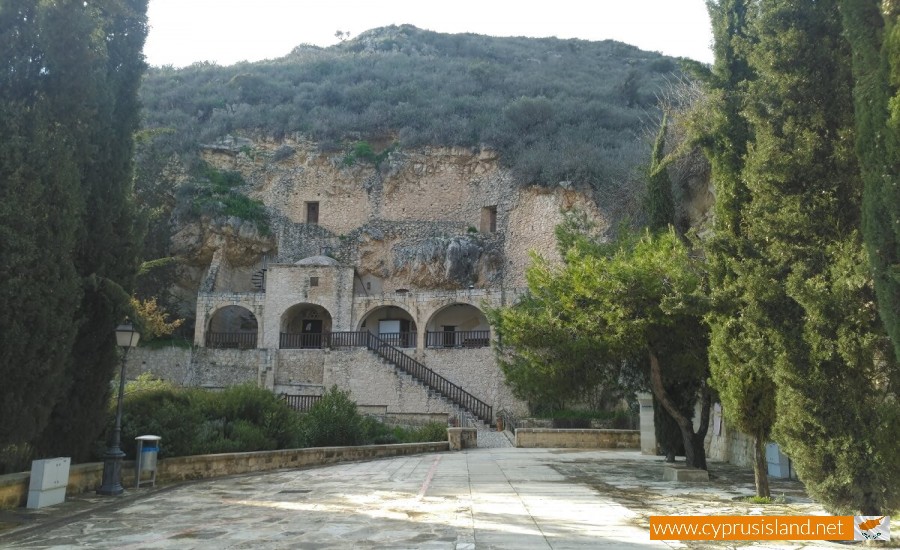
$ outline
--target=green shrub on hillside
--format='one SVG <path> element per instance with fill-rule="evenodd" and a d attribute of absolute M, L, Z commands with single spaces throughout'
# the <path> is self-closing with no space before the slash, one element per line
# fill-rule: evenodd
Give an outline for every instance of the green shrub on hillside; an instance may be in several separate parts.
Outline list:
<path fill-rule="evenodd" d="M 179 213 L 192 217 L 205 216 L 216 217 L 220 216 L 235 217 L 248 221 L 254 222 L 258 230 L 265 235 L 270 233 L 268 212 L 261 201 L 250 198 L 241 192 L 240 188 L 246 184 L 240 173 L 233 171 L 220 171 L 204 162 L 198 162 L 195 170 L 198 174 L 196 179 L 179 187 L 176 196 L 179 202 Z"/>
<path fill-rule="evenodd" d="M 345 161 L 377 162 L 375 153 L 364 146 L 387 137 L 396 138 L 399 147 L 442 146 L 489 147 L 500 152 L 502 162 L 519 174 L 522 184 L 554 185 L 562 180 L 598 187 L 621 184 L 620 177 L 646 158 L 647 147 L 641 144 L 641 155 L 630 154 L 635 143 L 640 144 L 644 124 L 655 115 L 656 96 L 677 66 L 673 59 L 617 42 L 492 37 L 469 34 L 441 34 L 405 25 L 375 29 L 326 49 L 302 45 L 281 59 L 222 67 L 203 62 L 181 69 L 151 68 L 141 88 L 146 128 L 176 128 L 176 136 L 162 136 L 158 143 L 172 153 L 195 151 L 200 143 L 214 143 L 226 135 L 262 133 L 279 138 L 298 132 L 318 142 L 324 150 L 340 150 L 355 142 Z"/>

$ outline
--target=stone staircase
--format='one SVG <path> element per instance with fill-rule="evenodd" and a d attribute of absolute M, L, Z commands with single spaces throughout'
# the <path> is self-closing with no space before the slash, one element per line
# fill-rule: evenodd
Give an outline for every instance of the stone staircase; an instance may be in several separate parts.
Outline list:
<path fill-rule="evenodd" d="M 459 420 L 459 425 L 466 427 L 474 427 L 480 431 L 493 429 L 482 420 L 474 416 L 472 412 L 466 409 L 449 399 L 440 392 L 429 387 L 420 380 L 406 372 L 390 361 L 373 353 L 379 364 L 391 370 L 396 377 L 400 380 L 402 384 L 410 384 L 420 387 L 425 393 L 429 399 L 433 399 L 445 405 L 449 412 L 450 416 Z"/>
<path fill-rule="evenodd" d="M 493 414 L 492 407 L 430 369 L 418 361 L 374 335 L 368 334 L 367 349 L 379 358 L 382 362 L 392 366 L 398 376 L 423 386 L 428 392 L 430 397 L 440 398 L 452 406 L 460 420 L 460 425 L 485 428 L 485 422 L 489 425 L 493 422 Z"/>

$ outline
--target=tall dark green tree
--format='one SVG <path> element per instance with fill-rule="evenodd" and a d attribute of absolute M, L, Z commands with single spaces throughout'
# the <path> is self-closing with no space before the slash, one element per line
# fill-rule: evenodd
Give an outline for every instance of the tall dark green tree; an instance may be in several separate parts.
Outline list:
<path fill-rule="evenodd" d="M 668 129 L 668 113 L 664 113 L 660 126 L 651 154 L 651 160 L 648 172 L 648 181 L 643 202 L 643 208 L 647 218 L 647 225 L 653 231 L 665 231 L 670 225 L 675 226 L 675 205 L 672 190 L 672 184 L 668 174 L 666 163 L 663 162 L 665 145 L 666 133 Z"/>
<path fill-rule="evenodd" d="M 8 0 L 0 10 L 0 47 L 3 69 L 0 79 L 0 256 L 0 380 L 0 449 L 31 442 L 46 426 L 53 404 L 57 402 L 65 383 L 65 366 L 79 327 L 74 316 L 80 302 L 81 290 L 73 259 L 82 204 L 79 186 L 78 146 L 81 139 L 79 120 L 86 116 L 87 91 L 78 80 L 53 83 L 56 68 L 71 62 L 70 53 L 52 46 L 53 39 L 43 26 L 54 6 L 29 0 Z M 71 108 L 59 108 L 60 94 Z"/>
<path fill-rule="evenodd" d="M 744 334 L 757 339 L 759 350 L 771 353 L 777 414 L 772 434 L 790 456 L 809 492 L 832 510 L 877 513 L 897 509 L 900 495 L 891 489 L 900 479 L 900 459 L 897 454 L 898 431 L 895 395 L 898 369 L 874 306 L 875 297 L 859 229 L 862 216 L 862 184 L 853 147 L 854 128 L 850 47 L 844 37 L 837 0 L 811 2 L 754 2 L 748 11 L 747 61 L 754 76 L 748 85 L 744 111 L 751 137 L 741 174 L 750 197 L 741 214 L 742 231 L 754 253 L 743 256 L 740 276 L 751 282 L 743 287 L 765 296 L 764 325 L 759 333 Z"/>
<path fill-rule="evenodd" d="M 711 163 L 711 172 L 716 194 L 713 234 L 704 244 L 709 270 L 710 296 L 713 307 L 707 317 L 711 332 L 709 356 L 712 380 L 723 406 L 723 413 L 729 425 L 754 438 L 754 474 L 757 495 L 767 497 L 770 493 L 765 449 L 775 420 L 775 391 L 772 348 L 768 344 L 770 333 L 770 316 L 778 310 L 780 293 L 773 295 L 757 266 L 760 255 L 746 235 L 746 210 L 750 202 L 750 192 L 743 179 L 744 163 L 751 137 L 749 124 L 744 114 L 746 91 L 755 76 L 744 53 L 752 46 L 747 19 L 751 3 L 747 0 L 723 0 L 708 3 L 715 41 L 715 61 L 709 73 L 703 75 L 707 92 L 707 102 L 691 115 L 702 123 L 693 125 L 694 139 L 702 146 Z"/>
<path fill-rule="evenodd" d="M 83 296 L 76 320 L 80 328 L 67 367 L 65 393 L 55 406 L 48 428 L 38 442 L 41 451 L 52 454 L 66 452 L 77 458 L 87 458 L 94 440 L 103 428 L 111 380 L 118 364 L 118 352 L 113 331 L 126 313 L 133 280 L 138 268 L 138 256 L 134 209 L 131 199 L 133 171 L 133 137 L 139 126 L 139 108 L 137 92 L 145 66 L 142 51 L 148 28 L 146 20 L 147 0 L 105 0 L 96 2 L 66 4 L 56 28 L 60 34 L 73 27 L 73 21 L 82 23 L 84 30 L 92 29 L 94 42 L 86 42 L 84 54 L 89 64 L 85 69 L 96 82 L 88 155 L 82 158 L 80 192 L 84 199 L 84 210 L 77 234 L 79 244 L 74 253 L 74 263 L 81 280 Z M 84 38 L 80 33 L 74 39 Z"/>
<path fill-rule="evenodd" d="M 900 6 L 897 2 L 874 0 L 844 0 L 840 3 L 846 35 L 852 48 L 857 150 L 864 183 L 862 228 L 873 272 L 880 315 L 893 342 L 896 356 L 900 357 Z"/>
<path fill-rule="evenodd" d="M 136 262 L 133 215 L 130 204 L 132 137 L 138 121 L 136 94 L 144 66 L 141 51 L 146 34 L 146 0 L 55 1 L 9 0 L 0 7 L 0 37 L 5 63 L 0 90 L 0 229 L 4 245 L 0 249 L 0 367 L 4 379 L 0 447 L 32 443 L 40 453 L 62 453 L 81 460 L 104 424 L 103 417 L 116 357 L 114 327 L 123 317 Z"/>

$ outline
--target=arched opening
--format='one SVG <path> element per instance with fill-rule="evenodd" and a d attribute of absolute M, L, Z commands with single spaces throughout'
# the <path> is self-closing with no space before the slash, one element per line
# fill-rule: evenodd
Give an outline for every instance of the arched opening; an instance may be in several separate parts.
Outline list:
<path fill-rule="evenodd" d="M 231 305 L 217 310 L 209 321 L 206 333 L 205 346 L 211 348 L 225 348 L 252 349 L 257 347 L 258 325 L 255 315 L 249 310 L 241 306 Z"/>
<path fill-rule="evenodd" d="M 330 333 L 332 328 L 332 318 L 330 314 L 324 307 L 312 304 L 296 304 L 282 314 L 280 332 L 280 349 L 316 349 L 325 347 L 326 342 L 325 335 Z"/>
<path fill-rule="evenodd" d="M 426 324 L 426 347 L 433 348 L 477 348 L 490 346 L 490 328 L 486 317 L 477 307 L 467 304 L 452 304 L 436 312 Z"/>
<path fill-rule="evenodd" d="M 400 348 L 416 348 L 417 330 L 416 324 L 411 315 L 405 310 L 396 306 L 380 306 L 368 312 L 361 322 L 359 330 L 366 331 L 377 336 L 388 344 Z"/>

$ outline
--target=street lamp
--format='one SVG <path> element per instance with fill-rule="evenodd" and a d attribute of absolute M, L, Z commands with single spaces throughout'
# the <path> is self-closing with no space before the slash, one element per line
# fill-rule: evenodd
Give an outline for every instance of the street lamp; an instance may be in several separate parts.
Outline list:
<path fill-rule="evenodd" d="M 121 463 L 125 453 L 120 449 L 121 437 L 121 427 L 123 399 L 125 384 L 125 369 L 128 350 L 138 344 L 140 333 L 136 331 L 131 323 L 127 319 L 124 324 L 117 326 L 116 331 L 117 345 L 124 348 L 122 355 L 115 427 L 104 455 L 104 464 L 101 487 L 97 490 L 97 494 L 104 495 L 119 495 L 123 493 L 124 489 L 121 483 Z"/>

